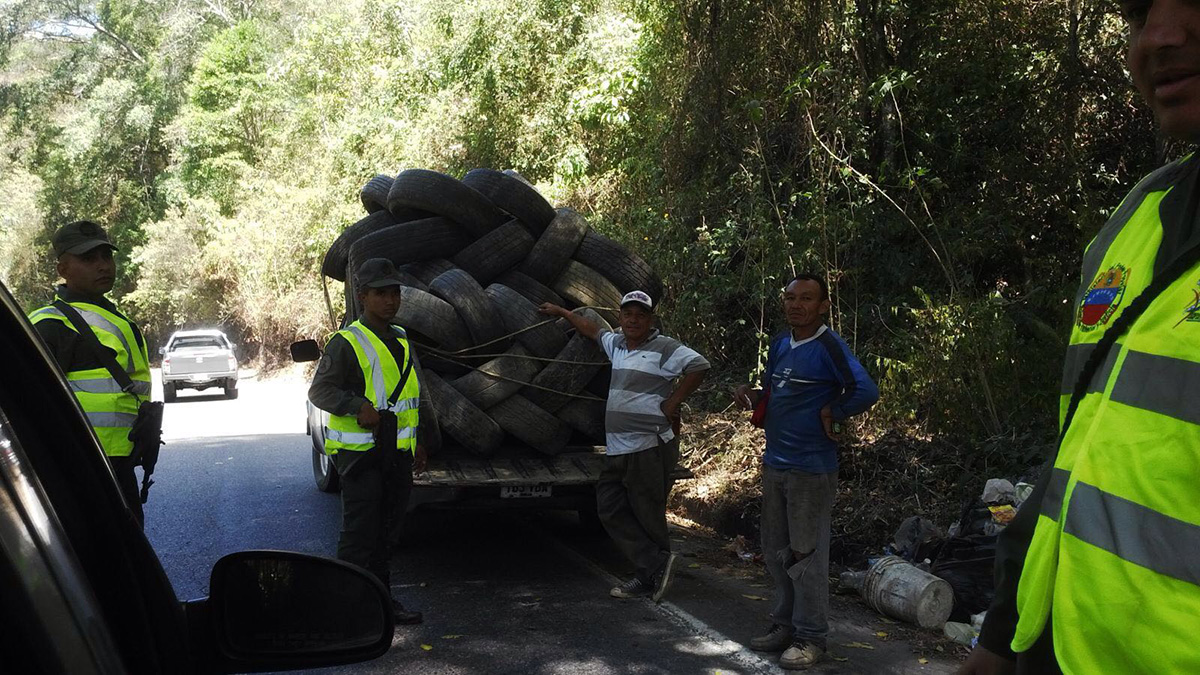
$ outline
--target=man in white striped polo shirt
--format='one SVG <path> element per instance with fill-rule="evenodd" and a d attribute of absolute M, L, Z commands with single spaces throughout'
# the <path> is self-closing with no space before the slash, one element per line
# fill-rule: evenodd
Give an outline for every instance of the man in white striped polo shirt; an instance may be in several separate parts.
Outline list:
<path fill-rule="evenodd" d="M 672 481 L 670 474 L 679 459 L 678 425 L 680 404 L 700 385 L 711 365 L 700 354 L 655 329 L 653 300 L 643 291 L 632 291 L 622 298 L 620 314 L 621 333 L 604 330 L 590 320 L 549 302 L 539 308 L 543 313 L 567 318 L 581 335 L 597 341 L 612 363 L 612 374 L 606 410 L 606 466 L 596 486 L 598 513 L 607 531 L 635 567 L 635 577 L 609 591 L 614 598 L 650 597 L 658 603 L 670 583 L 675 554 L 671 553 L 665 508 Z"/>

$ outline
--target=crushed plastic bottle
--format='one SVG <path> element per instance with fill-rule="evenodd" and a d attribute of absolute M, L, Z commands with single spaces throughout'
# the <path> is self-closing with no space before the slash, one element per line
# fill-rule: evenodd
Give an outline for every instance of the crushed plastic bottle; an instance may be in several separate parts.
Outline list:
<path fill-rule="evenodd" d="M 946 622 L 943 629 L 946 636 L 955 642 L 967 646 L 972 646 L 977 634 L 972 626 L 964 623 L 956 622 Z"/>

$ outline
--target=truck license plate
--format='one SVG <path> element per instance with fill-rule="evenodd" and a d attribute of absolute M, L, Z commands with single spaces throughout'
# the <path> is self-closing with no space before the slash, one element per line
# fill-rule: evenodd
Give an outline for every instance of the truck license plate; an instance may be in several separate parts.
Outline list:
<path fill-rule="evenodd" d="M 539 498 L 551 496 L 551 485 L 520 485 L 518 486 L 501 486 L 501 490 L 500 494 L 501 498 Z"/>

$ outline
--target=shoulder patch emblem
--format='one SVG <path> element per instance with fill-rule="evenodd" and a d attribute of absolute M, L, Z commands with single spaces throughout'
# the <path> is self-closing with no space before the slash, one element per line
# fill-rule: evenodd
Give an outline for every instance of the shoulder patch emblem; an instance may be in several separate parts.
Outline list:
<path fill-rule="evenodd" d="M 1192 289 L 1193 295 L 1193 300 L 1188 306 L 1183 309 L 1183 317 L 1172 327 L 1176 327 L 1185 322 L 1195 322 L 1200 323 L 1200 281 L 1198 281 L 1195 288 Z"/>
<path fill-rule="evenodd" d="M 1084 331 L 1091 331 L 1107 323 L 1120 306 L 1127 286 L 1130 270 L 1119 263 L 1099 273 L 1085 294 L 1079 310 L 1078 323 L 1079 328 Z"/>

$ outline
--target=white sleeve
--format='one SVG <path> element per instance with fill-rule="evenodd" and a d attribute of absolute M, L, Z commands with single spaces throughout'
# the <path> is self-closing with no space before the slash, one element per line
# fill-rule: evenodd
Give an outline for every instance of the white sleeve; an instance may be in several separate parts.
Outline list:
<path fill-rule="evenodd" d="M 610 330 L 602 329 L 597 335 L 596 340 L 608 359 L 612 362 L 614 352 L 616 347 L 617 333 Z"/>

